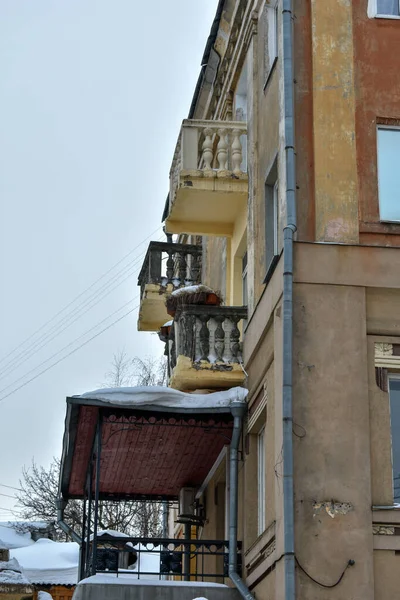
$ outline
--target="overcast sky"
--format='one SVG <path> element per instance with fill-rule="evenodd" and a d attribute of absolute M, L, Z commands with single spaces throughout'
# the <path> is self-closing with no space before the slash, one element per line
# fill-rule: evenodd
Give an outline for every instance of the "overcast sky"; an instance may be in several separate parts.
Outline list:
<path fill-rule="evenodd" d="M 0 520 L 5 520 L 14 501 L 5 495 L 14 493 L 3 485 L 17 486 L 23 464 L 28 466 L 32 458 L 47 467 L 54 455 L 60 455 L 67 395 L 77 394 L 102 386 L 114 353 L 124 349 L 131 356 L 161 355 L 162 347 L 156 335 L 136 332 L 137 309 L 87 345 L 5 399 L 4 397 L 137 305 L 133 300 L 138 298 L 137 275 L 148 240 L 68 309 L 77 310 L 78 302 L 86 302 L 80 312 L 89 308 L 89 293 L 97 293 L 91 303 L 102 300 L 63 332 L 63 328 L 78 315 L 77 311 L 66 321 L 66 310 L 11 356 L 5 357 L 159 227 L 168 187 L 168 174 L 181 120 L 186 117 L 200 68 L 200 63 L 218 0 L 0 0 L 0 273 L 1 279 L 0 398 L 0 434 Z M 110 284 L 110 278 L 126 266 L 126 270 Z M 160 228 L 151 238 L 158 239 L 163 235 Z M 102 297 L 131 273 L 114 291 Z"/>

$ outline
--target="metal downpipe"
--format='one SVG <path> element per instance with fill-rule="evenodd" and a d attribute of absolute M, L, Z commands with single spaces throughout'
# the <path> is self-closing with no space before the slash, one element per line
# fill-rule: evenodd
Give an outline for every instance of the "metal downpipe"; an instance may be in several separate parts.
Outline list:
<path fill-rule="evenodd" d="M 62 498 L 56 499 L 57 517 L 57 522 L 60 527 L 65 533 L 71 537 L 73 541 L 81 545 L 82 541 L 81 537 L 66 523 L 64 522 L 63 517 L 64 511 L 67 505 L 67 501 Z"/>
<path fill-rule="evenodd" d="M 237 544 L 238 514 L 238 451 L 242 427 L 243 417 L 247 407 L 246 403 L 238 403 L 232 406 L 232 413 L 234 417 L 234 424 L 232 438 L 230 446 L 230 478 L 229 501 L 229 577 L 241 595 L 246 600 L 254 600 L 254 597 L 240 576 L 237 571 Z"/>
<path fill-rule="evenodd" d="M 283 386 L 282 394 L 283 410 L 283 482 L 284 560 L 285 600 L 295 600 L 296 595 L 295 586 L 294 512 L 293 461 L 293 407 L 293 375 L 292 371 L 293 363 L 293 243 L 296 230 L 296 176 L 295 153 L 294 110 L 293 35 L 293 13 L 292 0 L 282 0 L 283 44 L 284 111 L 285 154 L 286 172 L 286 224 L 284 228 L 283 255 Z"/>

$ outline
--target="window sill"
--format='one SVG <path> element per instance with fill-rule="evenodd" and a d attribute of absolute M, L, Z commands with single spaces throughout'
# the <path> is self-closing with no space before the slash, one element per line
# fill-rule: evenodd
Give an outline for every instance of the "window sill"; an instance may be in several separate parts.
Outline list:
<path fill-rule="evenodd" d="M 263 284 L 268 284 L 275 270 L 275 269 L 280 257 L 280 254 L 275 254 L 268 267 L 267 271 Z"/>
<path fill-rule="evenodd" d="M 359 227 L 360 233 L 372 233 L 389 234 L 400 235 L 400 221 L 385 221 L 381 220 L 379 221 L 361 221 Z"/>
<path fill-rule="evenodd" d="M 264 93 L 272 76 L 272 74 L 274 70 L 278 60 L 278 56 L 276 56 L 273 61 L 268 73 L 263 87 L 263 88 Z"/>
<path fill-rule="evenodd" d="M 373 17 L 373 18 L 382 19 L 399 20 L 400 20 L 400 16 L 396 15 L 388 15 L 378 14 Z"/>

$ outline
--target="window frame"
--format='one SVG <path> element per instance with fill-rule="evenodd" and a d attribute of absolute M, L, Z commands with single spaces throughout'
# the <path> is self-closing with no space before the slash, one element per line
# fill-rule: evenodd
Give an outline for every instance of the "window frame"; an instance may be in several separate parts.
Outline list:
<path fill-rule="evenodd" d="M 379 164 L 379 150 L 378 141 L 379 131 L 382 130 L 397 131 L 399 135 L 399 143 L 400 141 L 400 126 L 390 125 L 383 125 L 377 124 L 376 131 L 376 146 L 377 168 L 377 175 L 378 197 L 378 201 L 379 223 L 385 223 L 400 224 L 400 206 L 399 209 L 399 219 L 386 219 L 381 217 L 381 192 L 380 187 Z"/>
<path fill-rule="evenodd" d="M 265 464 L 266 464 L 265 457 L 266 447 L 265 440 L 266 428 L 264 424 L 257 434 L 257 533 L 259 537 L 266 529 L 266 475 Z"/>
<path fill-rule="evenodd" d="M 278 21 L 279 23 L 278 14 L 279 0 L 273 0 L 269 3 L 265 2 L 264 8 L 265 14 L 265 27 L 264 56 L 264 84 L 263 89 L 265 90 L 278 59 L 279 53 L 279 48 Z M 270 55 L 271 45 L 273 48 L 273 55 Z M 272 44 L 269 43 L 272 38 Z"/>
<path fill-rule="evenodd" d="M 377 0 L 369 0 L 368 5 L 368 17 L 371 18 L 376 18 L 391 19 L 398 20 L 400 19 L 400 15 L 392 15 L 388 14 L 378 13 L 378 5 Z M 399 4 L 399 13 L 400 11 L 400 0 L 398 0 Z"/>
<path fill-rule="evenodd" d="M 266 274 L 263 283 L 267 284 L 273 273 L 280 256 L 278 235 L 279 221 L 279 184 L 278 157 L 276 156 L 265 180 L 264 189 L 265 217 L 265 242 L 266 264 Z M 270 208 L 269 203 L 272 198 L 272 214 L 273 224 L 272 231 L 273 235 L 272 252 L 268 253 L 269 244 L 268 240 L 271 232 L 269 218 Z"/>

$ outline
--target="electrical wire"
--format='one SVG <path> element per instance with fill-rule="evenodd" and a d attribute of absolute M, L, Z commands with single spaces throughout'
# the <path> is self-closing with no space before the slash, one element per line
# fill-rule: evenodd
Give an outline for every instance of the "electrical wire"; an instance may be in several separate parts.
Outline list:
<path fill-rule="evenodd" d="M 5 395 L 0 398 L 0 402 L 1 402 L 15 393 L 21 389 L 64 360 L 73 354 L 96 338 L 126 317 L 139 307 L 138 305 L 128 311 L 109 325 L 76 348 L 63 357 L 56 361 L 27 381 Z"/>
<path fill-rule="evenodd" d="M 30 340 L 51 323 L 60 315 L 102 280 L 112 271 L 118 266 L 139 247 L 159 231 L 162 227 L 159 227 L 145 238 L 123 257 L 118 261 L 103 274 L 59 311 L 36 330 L 7 354 L 0 359 L 0 364 L 6 360 L 20 348 L 26 344 Z"/>
<path fill-rule="evenodd" d="M 0 373 L 0 380 L 7 377 L 39 351 L 60 335 L 67 329 L 104 299 L 128 279 L 137 273 L 138 269 L 129 272 L 124 278 L 118 281 L 125 271 L 136 267 L 142 260 L 145 254 L 144 253 L 127 265 L 119 272 L 101 289 L 95 291 L 93 297 L 85 300 L 68 314 L 59 322 L 52 326 L 50 330 L 46 332 L 7 364 Z M 109 289 L 113 283 L 116 283 Z M 63 324 L 65 326 L 60 329 Z M 76 316 L 73 314 L 77 312 Z"/>
<path fill-rule="evenodd" d="M 21 488 L 17 488 L 13 486 L 8 485 L 0 483 L 0 487 L 5 487 L 11 489 L 13 489 L 19 491 L 23 491 Z"/>
<path fill-rule="evenodd" d="M 315 583 L 321 587 L 331 589 L 339 585 L 343 578 L 346 572 L 349 567 L 354 565 L 355 561 L 351 559 L 348 561 L 342 573 L 339 578 L 335 583 L 331 584 L 325 584 L 321 582 L 320 582 L 311 576 L 302 566 L 299 562 L 296 556 L 295 555 L 295 560 L 297 565 L 306 576 Z"/>
<path fill-rule="evenodd" d="M 21 356 L 21 360 L 11 368 L 8 369 L 7 373 L 0 375 L 0 381 L 13 372 L 32 357 L 35 354 L 39 352 L 52 341 L 60 335 L 82 317 L 103 300 L 128 279 L 137 272 L 137 270 L 131 273 L 130 273 L 104 294 L 104 292 L 98 299 L 92 298 L 95 302 L 89 302 L 89 307 L 87 302 L 82 308 L 86 308 L 83 312 L 79 312 L 75 317 L 66 322 L 62 328 L 58 329 L 63 323 L 57 324 L 57 331 L 53 332 L 54 328 L 47 333 L 44 339 L 37 341 L 28 353 L 28 356 Z M 71 318 L 75 315 L 71 314 Z"/>
<path fill-rule="evenodd" d="M 46 332 L 37 339 L 5 365 L 0 369 L 0 380 L 3 379 L 13 372 L 25 362 L 34 354 L 38 352 L 67 329 L 74 323 L 111 293 L 125 281 L 137 272 L 137 270 L 128 273 L 122 280 L 118 281 L 127 269 L 134 268 L 144 258 L 144 254 L 138 257 L 114 276 L 102 289 L 96 290 L 92 296 L 86 299 L 61 319 L 61 321 L 57 322 Z M 116 285 L 111 285 L 116 282 Z"/>
<path fill-rule="evenodd" d="M 126 303 L 121 306 L 115 311 L 99 322 L 91 328 L 55 353 L 48 358 L 43 361 L 32 369 L 20 377 L 4 388 L 0 390 L 0 396 L 8 389 L 21 381 L 34 372 L 42 366 L 79 341 L 105 322 L 106 321 L 125 308 L 130 304 L 138 299 L 131 299 Z"/>

